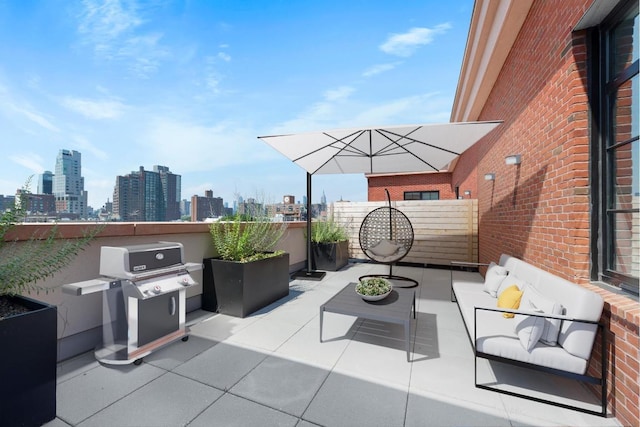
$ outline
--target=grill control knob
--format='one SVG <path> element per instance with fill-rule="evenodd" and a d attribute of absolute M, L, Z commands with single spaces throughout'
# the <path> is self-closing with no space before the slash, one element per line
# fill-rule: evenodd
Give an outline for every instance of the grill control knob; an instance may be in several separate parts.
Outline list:
<path fill-rule="evenodd" d="M 155 285 L 153 288 L 153 292 L 157 294 L 161 293 L 162 290 L 160 286 L 159 285 Z"/>
<path fill-rule="evenodd" d="M 188 286 L 190 283 L 189 284 L 189 279 L 185 277 L 186 278 L 181 279 L 179 282 L 180 284 L 184 286 Z"/>

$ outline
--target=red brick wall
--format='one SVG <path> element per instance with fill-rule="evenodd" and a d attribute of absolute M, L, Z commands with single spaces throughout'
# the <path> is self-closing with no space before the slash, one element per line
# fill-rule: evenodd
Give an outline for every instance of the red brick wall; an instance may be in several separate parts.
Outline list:
<path fill-rule="evenodd" d="M 391 200 L 404 200 L 404 192 L 409 191 L 439 191 L 440 200 L 455 199 L 455 188 L 452 187 L 450 173 L 417 173 L 415 174 L 387 175 L 378 175 L 368 176 L 368 201 L 383 201 L 387 200 L 385 189 L 389 191 Z M 462 196 L 464 191 L 469 188 L 460 187 L 460 195 Z"/>
<path fill-rule="evenodd" d="M 640 315 L 638 303 L 590 284 L 590 247 L 589 126 L 587 88 L 585 34 L 571 31 L 590 4 L 591 0 L 565 0 L 559 8 L 556 2 L 540 0 L 534 3 L 478 120 L 504 120 L 503 124 L 470 151 L 463 154 L 453 174 L 453 182 L 464 182 L 472 177 L 475 164 L 479 204 L 479 244 L 480 262 L 496 261 L 502 253 L 509 253 L 569 280 L 593 289 L 605 298 L 605 314 L 603 318 L 609 329 L 610 409 L 623 425 L 640 425 L 638 373 L 638 326 Z M 506 166 L 504 159 L 509 154 L 522 154 L 522 165 Z M 484 181 L 483 175 L 490 172 L 496 173 L 496 181 Z M 592 360 L 591 371 L 597 371 L 598 364 Z M 602 350 L 596 346 L 595 356 Z"/>

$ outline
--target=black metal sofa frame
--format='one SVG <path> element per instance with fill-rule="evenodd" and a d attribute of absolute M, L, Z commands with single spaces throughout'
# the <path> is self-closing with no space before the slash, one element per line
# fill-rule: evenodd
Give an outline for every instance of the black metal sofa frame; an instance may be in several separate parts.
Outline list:
<path fill-rule="evenodd" d="M 547 314 L 534 314 L 511 309 L 480 307 L 474 307 L 474 326 L 473 331 L 469 331 L 469 327 L 464 321 L 464 317 L 453 287 L 453 277 L 454 269 L 461 270 L 477 269 L 481 266 L 486 266 L 490 264 L 452 261 L 450 265 L 451 289 L 451 302 L 455 302 L 460 312 L 475 357 L 474 362 L 474 385 L 478 388 L 513 396 L 529 400 L 603 417 L 607 417 L 607 392 L 608 388 L 607 377 L 607 356 L 608 350 L 607 329 L 601 321 L 590 321 L 563 316 Z M 522 313 L 532 316 L 547 318 L 553 318 L 587 324 L 597 325 L 597 330 L 600 335 L 600 343 L 601 349 L 600 364 L 601 368 L 599 377 L 583 374 L 583 375 L 507 358 L 490 354 L 477 350 L 476 346 L 477 328 L 477 311 L 489 311 L 505 313 Z M 556 401 L 545 399 L 516 392 L 492 387 L 488 385 L 478 383 L 477 358 L 481 358 L 563 377 L 594 385 L 599 387 L 601 396 L 600 402 L 601 410 L 597 411 Z"/>

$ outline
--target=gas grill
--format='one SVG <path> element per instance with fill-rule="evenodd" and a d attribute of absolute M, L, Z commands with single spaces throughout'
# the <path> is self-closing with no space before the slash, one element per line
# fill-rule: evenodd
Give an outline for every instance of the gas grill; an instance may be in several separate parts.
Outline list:
<path fill-rule="evenodd" d="M 185 324 L 186 289 L 196 284 L 189 273 L 203 268 L 201 263 L 184 263 L 183 247 L 181 243 L 163 242 L 147 244 L 116 247 L 112 246 L 101 247 L 99 278 L 83 282 L 64 285 L 63 292 L 75 295 L 84 295 L 96 292 L 103 292 L 103 343 L 94 353 L 99 361 L 110 364 L 140 363 L 144 357 L 159 348 L 179 339 L 186 341 L 188 337 L 188 329 Z"/>

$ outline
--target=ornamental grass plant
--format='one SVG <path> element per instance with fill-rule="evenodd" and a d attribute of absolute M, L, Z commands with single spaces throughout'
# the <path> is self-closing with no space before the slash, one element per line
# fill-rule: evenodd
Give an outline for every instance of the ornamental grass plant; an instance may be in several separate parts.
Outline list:
<path fill-rule="evenodd" d="M 332 216 L 324 220 L 313 221 L 311 228 L 311 241 L 315 243 L 331 243 L 348 240 L 349 238 L 346 228 Z"/>
<path fill-rule="evenodd" d="M 240 262 L 248 262 L 279 255 L 284 251 L 272 251 L 275 246 L 285 233 L 288 224 L 281 222 L 273 222 L 267 216 L 262 204 L 253 203 L 248 206 L 246 213 L 223 218 L 218 222 L 210 224 L 209 228 L 212 241 L 219 257 L 224 260 Z"/>
<path fill-rule="evenodd" d="M 50 291 L 36 283 L 52 276 L 71 262 L 103 228 L 103 226 L 88 228 L 80 238 L 62 238 L 57 225 L 47 231 L 37 231 L 26 241 L 11 240 L 9 236 L 11 231 L 26 218 L 29 189 L 29 180 L 20 193 L 14 206 L 0 214 L 0 296 L 11 296 L 23 294 L 30 292 Z M 0 309 L 0 319 L 8 314 Z"/>

